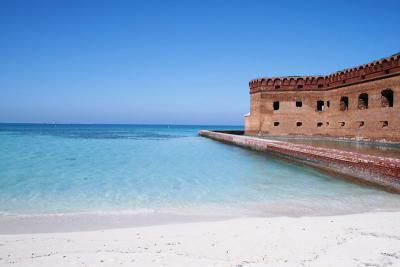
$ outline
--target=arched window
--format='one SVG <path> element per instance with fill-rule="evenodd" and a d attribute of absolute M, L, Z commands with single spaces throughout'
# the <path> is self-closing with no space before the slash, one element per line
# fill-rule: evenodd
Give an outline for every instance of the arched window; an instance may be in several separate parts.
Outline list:
<path fill-rule="evenodd" d="M 348 110 L 349 102 L 349 100 L 347 96 L 342 96 L 340 100 L 340 111 L 343 111 Z"/>
<path fill-rule="evenodd" d="M 280 105 L 279 101 L 274 101 L 273 104 L 273 109 L 275 110 L 279 110 Z"/>
<path fill-rule="evenodd" d="M 317 102 L 317 111 L 323 111 L 324 109 L 324 101 L 320 100 L 318 101 Z"/>
<path fill-rule="evenodd" d="M 386 89 L 381 92 L 381 106 L 384 107 L 393 107 L 393 102 L 394 98 L 393 95 L 393 91 L 390 89 Z"/>
<path fill-rule="evenodd" d="M 368 94 L 364 93 L 362 94 L 360 94 L 358 100 L 358 108 L 362 110 L 363 109 L 368 109 Z"/>

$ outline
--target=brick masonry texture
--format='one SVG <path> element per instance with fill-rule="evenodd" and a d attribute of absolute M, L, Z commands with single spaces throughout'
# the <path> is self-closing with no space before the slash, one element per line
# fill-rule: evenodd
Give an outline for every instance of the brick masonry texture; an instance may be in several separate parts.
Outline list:
<path fill-rule="evenodd" d="M 262 152 L 271 153 L 287 159 L 316 167 L 340 174 L 360 181 L 386 188 L 388 190 L 400 193 L 400 159 L 368 155 L 355 152 L 351 152 L 335 149 L 331 149 L 274 140 L 262 139 L 256 137 L 204 130 L 199 132 L 200 135 L 206 137 L 219 141 Z"/>
<path fill-rule="evenodd" d="M 250 92 L 250 113 L 245 118 L 245 135 L 261 135 L 288 136 L 292 135 L 307 136 L 317 136 L 338 137 L 359 140 L 373 140 L 385 142 L 400 142 L 400 53 L 392 56 L 366 64 L 324 76 L 295 76 L 264 78 L 255 79 L 249 82 Z"/>

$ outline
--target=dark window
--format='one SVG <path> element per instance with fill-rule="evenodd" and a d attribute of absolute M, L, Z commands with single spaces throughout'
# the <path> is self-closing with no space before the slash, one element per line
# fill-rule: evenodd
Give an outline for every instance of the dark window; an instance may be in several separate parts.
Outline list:
<path fill-rule="evenodd" d="M 318 122 L 317 125 L 317 127 L 322 127 L 323 125 L 323 123 L 322 122 Z"/>
<path fill-rule="evenodd" d="M 330 101 L 327 101 L 327 106 L 329 109 L 330 105 Z"/>
<path fill-rule="evenodd" d="M 323 84 L 318 84 L 318 88 L 323 88 Z"/>
<path fill-rule="evenodd" d="M 358 100 L 358 108 L 362 110 L 363 109 L 368 109 L 368 94 L 364 93 L 362 94 L 360 94 Z"/>
<path fill-rule="evenodd" d="M 385 70 L 385 74 L 389 74 L 389 70 Z"/>
<path fill-rule="evenodd" d="M 365 75 L 363 75 L 362 74 L 361 79 L 365 79 Z"/>
<path fill-rule="evenodd" d="M 326 126 L 329 126 L 329 122 L 326 122 Z"/>
<path fill-rule="evenodd" d="M 302 126 L 302 122 L 297 122 L 296 125 L 297 127 L 301 127 Z"/>
<path fill-rule="evenodd" d="M 383 129 L 384 128 L 388 127 L 388 121 L 381 121 L 381 125 Z"/>
<path fill-rule="evenodd" d="M 357 124 L 358 122 L 358 127 L 361 128 L 365 125 L 365 122 L 363 121 L 358 121 Z"/>
<path fill-rule="evenodd" d="M 381 106 L 384 107 L 393 107 L 393 102 L 394 98 L 393 95 L 393 91 L 390 89 L 386 89 L 381 92 Z"/>
<path fill-rule="evenodd" d="M 302 101 L 296 101 L 296 107 L 302 107 Z"/>
<path fill-rule="evenodd" d="M 275 126 L 279 126 L 279 122 L 274 122 L 274 126 L 277 127 Z"/>
<path fill-rule="evenodd" d="M 324 109 L 324 101 L 320 100 L 318 101 L 317 102 L 317 111 L 323 111 Z"/>
<path fill-rule="evenodd" d="M 345 122 L 339 122 L 340 126 L 343 127 L 345 126 Z"/>
<path fill-rule="evenodd" d="M 280 101 L 274 101 L 273 104 L 273 109 L 275 110 L 279 110 L 280 105 L 279 102 Z"/>
<path fill-rule="evenodd" d="M 276 84 L 275 89 L 280 89 L 280 85 L 277 85 Z"/>
<path fill-rule="evenodd" d="M 340 100 L 340 111 L 343 111 L 348 110 L 349 101 L 347 96 L 342 96 Z"/>
<path fill-rule="evenodd" d="M 303 85 L 298 85 L 297 87 L 298 89 L 302 89 L 303 87 Z"/>

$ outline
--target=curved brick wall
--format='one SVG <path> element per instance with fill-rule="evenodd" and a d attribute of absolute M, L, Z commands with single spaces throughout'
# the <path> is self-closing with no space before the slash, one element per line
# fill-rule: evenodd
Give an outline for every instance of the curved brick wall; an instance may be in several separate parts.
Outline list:
<path fill-rule="evenodd" d="M 400 53 L 392 56 L 366 64 L 351 68 L 328 75 L 324 76 L 294 76 L 262 78 L 254 79 L 249 82 L 250 93 L 254 93 L 262 91 L 268 91 L 275 90 L 279 91 L 290 90 L 327 90 L 339 87 L 362 82 L 372 79 L 379 78 L 384 78 L 385 76 L 389 76 L 394 73 L 400 73 Z"/>
<path fill-rule="evenodd" d="M 358 180 L 376 185 L 382 186 L 387 189 L 400 193 L 400 159 L 367 155 L 359 153 L 333 149 L 296 144 L 281 141 L 264 139 L 212 131 L 199 131 L 199 135 L 219 141 L 263 152 L 271 153 L 283 157 L 287 159 L 338 173 L 342 175 L 346 178 L 349 176 Z"/>

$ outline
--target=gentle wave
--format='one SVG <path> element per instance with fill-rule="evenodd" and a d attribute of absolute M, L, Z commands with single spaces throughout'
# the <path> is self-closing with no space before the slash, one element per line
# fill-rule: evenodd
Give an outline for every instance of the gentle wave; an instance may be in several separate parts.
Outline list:
<path fill-rule="evenodd" d="M 201 215 L 256 216 L 282 214 L 317 214 L 323 211 L 344 213 L 380 209 L 396 209 L 400 204 L 399 196 L 362 185 L 351 183 L 315 169 L 277 159 L 271 156 L 216 142 L 196 135 L 200 129 L 212 127 L 191 126 L 79 125 L 0 125 L 0 216 L 16 215 L 65 214 L 100 212 L 138 212 L 146 211 Z M 238 127 L 213 127 L 215 129 L 241 129 Z"/>

